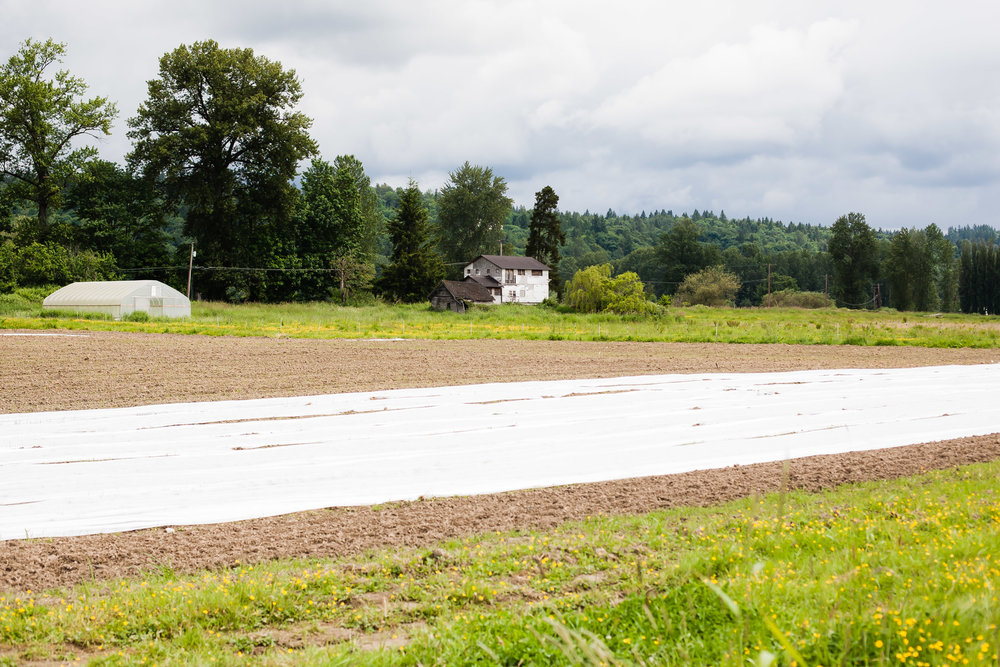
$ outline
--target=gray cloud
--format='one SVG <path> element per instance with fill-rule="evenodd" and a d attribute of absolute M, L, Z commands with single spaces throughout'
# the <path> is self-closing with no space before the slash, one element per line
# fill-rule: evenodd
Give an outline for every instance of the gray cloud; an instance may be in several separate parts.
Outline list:
<path fill-rule="evenodd" d="M 6 2 L 0 35 L 9 55 L 25 37 L 52 38 L 68 43 L 67 68 L 90 83 L 92 92 L 116 99 L 122 114 L 113 136 L 97 145 L 106 158 L 118 160 L 129 150 L 124 124 L 145 96 L 145 81 L 156 76 L 158 57 L 181 44 L 213 37 L 224 46 L 248 47 L 297 71 L 305 89 L 302 109 L 315 119 L 313 134 L 326 158 L 350 152 L 361 158 L 373 179 L 403 186 L 411 176 L 433 190 L 464 160 L 489 166 L 507 179 L 517 203 L 531 206 L 535 191 L 552 184 L 567 210 L 725 209 L 727 213 L 829 224 L 844 211 L 861 210 L 879 227 L 995 223 L 1000 198 L 1000 90 L 993 82 L 1000 60 L 992 32 L 1000 22 L 1000 5 L 964 0 L 919 8 L 904 0 L 800 3 L 782 0 L 747 3 L 719 0 L 684 5 L 647 0 L 613 3 L 608 0 L 431 0 L 419 3 L 378 0 L 362 3 L 289 0 L 284 3 L 96 0 L 85 4 Z"/>

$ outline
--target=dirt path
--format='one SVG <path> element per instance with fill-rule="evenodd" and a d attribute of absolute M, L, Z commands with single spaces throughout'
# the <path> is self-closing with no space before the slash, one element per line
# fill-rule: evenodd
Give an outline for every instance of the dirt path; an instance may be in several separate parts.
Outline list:
<path fill-rule="evenodd" d="M 101 333 L 78 336 L 0 336 L 0 412 L 113 407 L 168 402 L 264 397 L 468 383 L 683 372 L 733 372 L 988 363 L 1000 360 L 1000 351 L 764 345 L 710 345 L 504 341 L 316 341 Z M 664 507 L 708 504 L 779 488 L 782 464 L 762 464 L 710 471 L 472 497 L 434 499 L 380 508 L 336 508 L 220 525 L 180 527 L 71 538 L 0 541 L 0 591 L 37 591 L 87 580 L 136 575 L 145 570 L 168 564 L 177 572 L 278 558 L 349 555 L 377 546 L 428 545 L 442 539 L 483 531 L 548 526 L 594 514 L 645 512 Z M 995 435 L 892 449 L 795 460 L 790 467 L 790 485 L 814 491 L 846 482 L 898 477 L 933 469 L 1000 458 L 1000 436 Z"/>

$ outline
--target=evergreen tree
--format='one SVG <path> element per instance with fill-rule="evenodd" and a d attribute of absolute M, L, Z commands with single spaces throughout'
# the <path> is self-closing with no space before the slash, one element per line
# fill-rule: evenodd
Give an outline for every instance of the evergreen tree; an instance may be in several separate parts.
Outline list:
<path fill-rule="evenodd" d="M 433 247 L 428 220 L 428 212 L 422 202 L 422 195 L 415 182 L 411 180 L 407 189 L 402 193 L 397 214 L 387 225 L 393 247 L 391 263 L 385 268 L 378 282 L 378 287 L 386 297 L 405 302 L 417 302 L 425 300 L 436 285 L 444 276 L 445 270 L 440 257 Z"/>
<path fill-rule="evenodd" d="M 536 194 L 535 204 L 532 211 L 525 254 L 538 260 L 550 268 L 550 283 L 560 298 L 564 288 L 558 272 L 560 244 L 565 243 L 565 235 L 562 231 L 559 217 L 556 211 L 559 198 L 550 186 L 546 186 Z"/>
<path fill-rule="evenodd" d="M 828 253 L 831 257 L 833 272 L 833 285 L 832 292 L 838 306 L 844 306 L 858 308 L 870 303 L 869 288 L 878 275 L 878 247 L 874 231 L 867 224 L 863 214 L 853 212 L 837 219 L 832 228 L 832 234 L 828 244 Z"/>

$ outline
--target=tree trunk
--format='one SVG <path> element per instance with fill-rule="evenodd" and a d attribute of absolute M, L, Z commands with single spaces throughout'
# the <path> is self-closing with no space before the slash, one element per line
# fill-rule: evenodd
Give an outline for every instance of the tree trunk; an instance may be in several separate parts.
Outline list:
<path fill-rule="evenodd" d="M 48 214 L 48 200 L 43 197 L 37 201 L 38 213 L 37 223 L 39 240 L 39 242 L 45 242 L 48 231 L 48 226 L 47 222 Z"/>

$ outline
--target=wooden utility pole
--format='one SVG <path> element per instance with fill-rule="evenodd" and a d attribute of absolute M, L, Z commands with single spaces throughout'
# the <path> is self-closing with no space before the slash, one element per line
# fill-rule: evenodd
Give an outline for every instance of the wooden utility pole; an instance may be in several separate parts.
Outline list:
<path fill-rule="evenodd" d="M 769 308 L 771 305 L 771 265 L 772 264 L 768 263 L 767 288 L 767 304 Z"/>
<path fill-rule="evenodd" d="M 193 267 L 193 260 L 196 255 L 194 248 L 194 244 L 193 241 L 190 245 L 189 269 L 187 285 L 187 298 L 190 299 L 191 297 L 192 273 Z"/>

